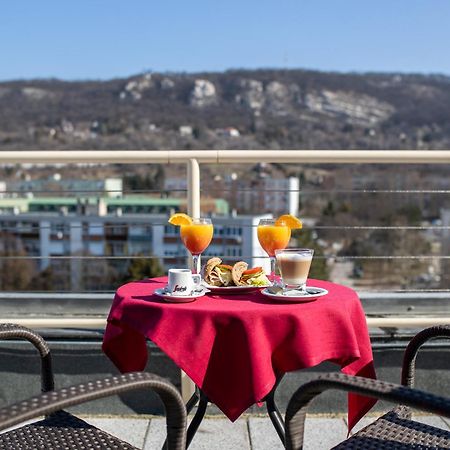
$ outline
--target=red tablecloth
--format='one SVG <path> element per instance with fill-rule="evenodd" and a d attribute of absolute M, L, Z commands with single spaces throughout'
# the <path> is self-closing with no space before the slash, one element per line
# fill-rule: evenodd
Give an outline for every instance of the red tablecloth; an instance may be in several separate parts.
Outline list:
<path fill-rule="evenodd" d="M 164 287 L 166 277 L 133 282 L 122 286 L 117 290 L 109 316 L 102 349 L 122 372 L 144 370 L 147 359 L 146 337 L 158 345 L 233 422 L 249 407 L 261 400 L 271 391 L 278 377 L 287 372 L 314 366 L 324 361 L 331 361 L 339 365 L 345 374 L 375 378 L 371 347 L 364 313 L 356 292 L 344 286 L 317 280 L 309 280 L 308 284 L 328 289 L 329 294 L 309 303 L 275 303 L 258 292 L 238 295 L 207 295 L 191 303 L 168 303 L 151 293 L 157 288 Z M 349 394 L 349 430 L 373 405 L 376 400 Z"/>

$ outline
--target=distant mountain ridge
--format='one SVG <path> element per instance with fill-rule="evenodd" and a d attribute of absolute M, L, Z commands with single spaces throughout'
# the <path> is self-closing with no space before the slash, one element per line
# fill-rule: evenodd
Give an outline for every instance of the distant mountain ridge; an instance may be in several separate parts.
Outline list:
<path fill-rule="evenodd" d="M 301 70 L 234 70 L 221 73 L 147 73 L 128 78 L 105 81 L 79 81 L 41 80 L 0 82 L 0 149 L 95 149 L 108 148 L 149 149 L 238 148 L 383 149 L 450 149 L 450 76 L 431 75 L 327 73 Z"/>

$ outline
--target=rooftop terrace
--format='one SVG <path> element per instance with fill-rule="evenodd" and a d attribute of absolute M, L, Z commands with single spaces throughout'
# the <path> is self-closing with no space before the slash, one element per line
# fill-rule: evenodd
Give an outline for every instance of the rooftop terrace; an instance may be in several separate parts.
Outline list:
<path fill-rule="evenodd" d="M 391 241 L 383 254 L 340 254 L 338 249 L 333 249 L 319 257 L 332 266 L 342 268 L 331 273 L 333 277 L 344 276 L 339 282 L 350 283 L 360 296 L 370 329 L 380 376 L 391 381 L 399 382 L 400 353 L 413 330 L 439 323 L 450 323 L 450 290 L 448 285 L 417 284 L 412 290 L 405 284 L 392 284 L 387 288 L 366 283 L 352 272 L 357 262 L 377 261 L 381 264 L 411 264 L 427 261 L 442 274 L 450 257 L 450 220 L 438 223 L 401 224 L 393 226 L 376 223 L 355 224 L 349 223 L 337 223 L 320 227 L 309 221 L 305 230 L 314 234 L 325 228 L 341 235 L 372 231 L 390 233 L 398 230 L 402 236 L 414 230 L 435 236 L 440 245 L 437 251 L 424 253 L 418 248 L 401 248 L 405 241 L 401 239 Z M 175 151 L 1 152 L 0 163 L 39 163 L 74 164 L 81 163 L 148 164 L 186 164 L 187 190 L 183 199 L 156 199 L 143 196 L 106 199 L 107 204 L 116 207 L 151 205 L 179 208 L 183 205 L 191 216 L 201 216 L 203 198 L 210 193 L 202 190 L 200 179 L 202 165 L 252 164 L 262 162 L 282 164 L 287 166 L 291 164 L 382 165 L 398 164 L 402 171 L 412 164 L 445 165 L 450 164 L 450 151 L 243 151 Z M 62 363 L 58 366 L 57 380 L 62 384 L 70 384 L 78 379 L 77 371 L 83 366 L 83 375 L 87 378 L 94 374 L 114 373 L 115 369 L 100 352 L 100 343 L 114 289 L 99 291 L 94 289 L 87 292 L 32 292 L 0 292 L 0 313 L 4 320 L 20 323 L 42 331 L 60 354 L 70 354 L 73 359 L 70 364 Z M 191 448 L 276 449 L 279 443 L 267 419 L 259 416 L 257 411 L 252 411 L 233 425 L 211 408 L 211 418 L 205 422 Z M 337 417 L 312 416 L 306 433 L 311 440 L 308 448 L 327 448 L 345 438 L 345 419 L 340 414 L 339 401 L 331 400 L 327 406 Z M 115 432 L 127 434 L 127 439 L 150 448 L 156 448 L 153 439 L 161 439 L 161 418 L 139 419 L 133 416 L 127 421 L 116 422 L 114 418 L 95 419 Z M 421 375 L 425 385 L 448 393 L 449 382 L 444 380 L 450 348 L 442 344 L 438 353 L 431 347 L 428 357 L 440 360 L 438 372 L 432 374 L 425 369 Z M 44 256 L 58 265 L 63 261 L 81 261 L 84 265 L 93 259 L 95 264 L 112 259 L 129 261 L 142 257 L 125 251 L 122 255 L 105 254 L 59 254 L 55 251 Z M 22 212 L 26 212 L 26 204 L 43 205 L 50 203 L 57 206 L 77 205 L 77 198 L 1 199 L 0 205 L 17 206 Z M 179 385 L 186 397 L 190 386 L 181 382 L 180 375 L 165 355 L 158 355 L 157 371 Z M 26 369 L 8 366 L 9 354 L 4 345 L 0 349 L 0 371 L 18 374 L 27 381 Z M 367 196 L 410 195 L 415 193 L 413 189 L 403 192 L 387 189 L 383 193 L 369 188 L 359 187 L 357 194 Z M 45 257 L 38 253 L 34 255 L 0 255 L 0 263 L 21 260 L 40 261 Z M 445 210 L 450 191 L 442 188 L 441 192 L 430 190 L 427 194 L 434 195 Z M 303 378 L 292 377 L 283 388 L 283 399 Z M 114 405 L 110 410 L 120 415 L 134 415 L 132 410 L 124 410 L 122 405 Z M 226 201 L 218 199 L 217 207 L 227 214 Z M 149 257 L 170 261 L 170 257 L 161 253 Z M 353 269 L 349 272 L 335 262 L 349 263 Z M 441 428 L 450 424 L 438 418 L 426 418 L 430 421 L 440 421 Z M 102 407 L 84 412 L 96 415 L 106 407 Z M 156 429 L 155 437 L 146 437 L 148 432 Z M 394 254 L 393 246 L 400 246 Z M 25 351 L 19 346 L 19 353 Z"/>

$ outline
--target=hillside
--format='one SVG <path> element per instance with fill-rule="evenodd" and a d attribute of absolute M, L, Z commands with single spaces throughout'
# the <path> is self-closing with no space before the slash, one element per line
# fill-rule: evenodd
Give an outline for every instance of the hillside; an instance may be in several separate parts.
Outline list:
<path fill-rule="evenodd" d="M 49 80 L 14 81 L 0 83 L 0 149 L 192 149 L 236 148 L 387 149 L 450 149 L 450 77 L 438 76 L 387 74 L 344 74 L 294 70 L 237 70 L 220 73 L 183 74 L 179 73 L 145 74 L 125 79 L 73 82 Z"/>

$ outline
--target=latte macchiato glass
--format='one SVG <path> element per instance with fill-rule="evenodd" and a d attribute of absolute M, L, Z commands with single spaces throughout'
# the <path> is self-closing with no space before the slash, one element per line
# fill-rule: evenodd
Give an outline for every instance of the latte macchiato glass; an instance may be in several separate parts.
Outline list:
<path fill-rule="evenodd" d="M 283 286 L 285 290 L 295 289 L 306 293 L 306 284 L 313 256 L 314 251 L 313 249 L 299 248 L 291 248 L 289 249 L 276 250 L 275 253 L 278 266 L 280 270 Z"/>

